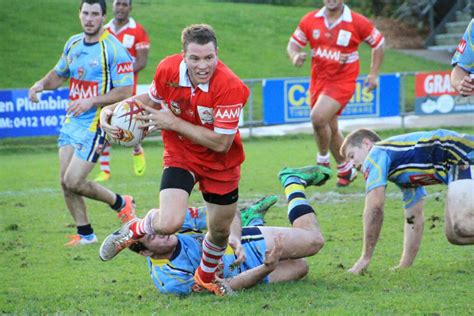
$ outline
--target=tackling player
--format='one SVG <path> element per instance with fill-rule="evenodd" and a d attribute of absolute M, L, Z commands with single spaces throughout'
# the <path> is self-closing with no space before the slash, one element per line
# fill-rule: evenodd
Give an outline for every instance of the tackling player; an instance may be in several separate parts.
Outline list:
<path fill-rule="evenodd" d="M 341 0 L 324 0 L 324 7 L 310 12 L 303 17 L 290 39 L 287 48 L 287 53 L 294 66 L 301 67 L 307 58 L 308 53 L 303 51 L 304 47 L 309 44 L 311 49 L 311 80 L 310 84 L 311 104 L 311 119 L 314 131 L 315 140 L 318 148 L 317 163 L 329 168 L 330 162 L 329 150 L 337 162 L 338 177 L 337 186 L 348 186 L 355 178 L 357 173 L 339 152 L 343 137 L 338 127 L 338 117 L 354 94 L 357 77 L 359 73 L 359 60 L 358 47 L 363 41 L 371 46 L 372 50 L 371 68 L 366 80 L 368 90 L 376 89 L 379 69 L 384 55 L 384 39 L 382 35 L 367 18 L 353 11 Z"/>
<path fill-rule="evenodd" d="M 364 236 L 362 256 L 349 271 L 355 274 L 361 273 L 370 263 L 382 227 L 386 186 L 388 181 L 395 183 L 401 190 L 403 194 L 405 223 L 403 251 L 398 268 L 406 268 L 412 265 L 418 252 L 422 238 L 424 218 L 423 212 L 425 191 L 424 186 L 436 184 L 448 184 L 448 189 L 445 208 L 445 235 L 452 244 L 461 245 L 474 244 L 474 136 L 441 129 L 433 131 L 418 132 L 391 137 L 382 141 L 376 133 L 369 129 L 358 129 L 347 136 L 341 147 L 341 154 L 356 166 L 360 168 L 366 179 L 366 194 L 364 214 Z"/>
<path fill-rule="evenodd" d="M 245 262 L 237 263 L 233 250 L 229 247 L 219 263 L 219 279 L 216 283 L 219 287 L 218 295 L 225 295 L 232 291 L 250 287 L 258 283 L 278 282 L 302 279 L 308 272 L 308 266 L 304 258 L 316 254 L 323 246 L 324 242 L 315 213 L 305 197 L 305 187 L 312 185 L 322 185 L 331 176 L 331 170 L 317 165 L 298 169 L 285 168 L 279 174 L 280 183 L 284 186 L 288 204 L 288 216 L 292 227 L 261 227 L 263 223 L 260 214 L 264 213 L 276 200 L 274 196 L 267 197 L 261 200 L 241 213 L 242 221 L 253 227 L 243 227 L 242 232 L 242 245 L 246 254 Z M 195 283 L 193 276 L 200 263 L 200 258 L 202 254 L 202 242 L 204 235 L 194 230 L 207 228 L 205 214 L 201 208 L 200 217 L 197 221 L 198 214 L 187 216 L 183 228 L 183 233 L 169 236 L 151 235 L 146 235 L 133 244 L 128 248 L 148 258 L 149 271 L 155 285 L 160 292 L 183 295 L 202 290 Z M 160 210 L 152 210 L 156 215 Z"/>
<path fill-rule="evenodd" d="M 452 60 L 453 69 L 451 73 L 451 84 L 453 88 L 463 96 L 470 96 L 474 94 L 474 77 L 470 77 L 474 72 L 474 53 L 473 49 L 474 43 L 474 20 L 471 20 L 457 48 Z"/>
<path fill-rule="evenodd" d="M 70 236 L 72 240 L 65 245 L 71 246 L 98 242 L 88 219 L 84 197 L 108 203 L 122 221 L 126 222 L 134 218 L 135 211 L 132 197 L 119 195 L 96 183 L 86 180 L 87 176 L 93 168 L 105 143 L 105 133 L 99 125 L 99 113 L 102 106 L 114 103 L 130 96 L 132 91 L 133 79 L 131 58 L 118 40 L 103 28 L 106 11 L 106 0 L 81 0 L 79 16 L 84 33 L 72 36 L 67 42 L 61 57 L 55 67 L 29 89 L 29 99 L 34 102 L 39 102 L 37 93 L 58 88 L 69 78 L 69 102 L 65 121 L 61 129 L 58 141 L 60 165 L 61 184 L 66 204 L 77 226 L 77 235 Z"/>
<path fill-rule="evenodd" d="M 129 15 L 132 9 L 132 0 L 113 0 L 113 8 L 114 18 L 105 25 L 105 28 L 112 34 L 119 39 L 126 48 L 132 57 L 133 61 L 134 82 L 132 95 L 136 95 L 136 88 L 138 81 L 138 72 L 145 68 L 147 63 L 150 44 L 148 35 L 144 28 L 131 17 Z M 99 159 L 100 167 L 100 172 L 94 181 L 100 182 L 109 180 L 111 174 L 110 163 L 110 158 L 112 145 L 108 142 L 101 154 Z M 140 143 L 133 149 L 133 161 L 134 171 L 137 176 L 143 175 L 146 167 L 146 162 L 143 148 Z"/>
<path fill-rule="evenodd" d="M 161 181 L 160 194 L 160 213 L 152 218 L 148 215 L 141 221 L 129 224 L 130 232 L 120 242 L 103 245 L 100 257 L 106 260 L 113 257 L 132 242 L 148 234 L 170 235 L 178 231 L 182 226 L 186 212 L 189 196 L 197 181 L 208 211 L 209 230 L 203 241 L 203 254 L 200 266 L 195 273 L 196 282 L 211 292 L 219 291 L 217 286 L 213 282 L 218 260 L 223 256 L 229 242 L 234 246 L 241 261 L 244 257 L 240 241 L 240 222 L 234 221 L 237 205 L 240 168 L 245 156 L 238 128 L 240 113 L 249 95 L 249 89 L 225 64 L 218 59 L 217 50 L 217 41 L 213 28 L 205 24 L 186 27 L 182 33 L 182 53 L 166 57 L 158 65 L 148 94 L 143 94 L 136 97 L 150 114 L 136 117 L 147 122 L 145 125 L 161 130 L 164 144 L 164 168 Z M 111 135 L 119 136 L 117 129 L 109 124 L 109 119 L 116 104 L 102 109 L 100 121 L 103 128 Z"/>

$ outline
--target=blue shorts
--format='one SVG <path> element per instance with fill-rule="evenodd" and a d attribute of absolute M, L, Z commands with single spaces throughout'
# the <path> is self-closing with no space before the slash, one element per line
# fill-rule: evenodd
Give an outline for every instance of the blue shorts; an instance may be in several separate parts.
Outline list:
<path fill-rule="evenodd" d="M 266 249 L 266 245 L 265 240 L 263 235 L 258 227 L 243 227 L 242 232 L 241 244 L 244 249 L 246 258 L 245 262 L 237 266 L 232 265 L 233 260 L 229 261 L 229 256 L 223 256 L 224 264 L 224 277 L 228 278 L 233 277 L 241 273 L 254 268 L 263 264 L 265 256 Z M 264 278 L 263 283 L 268 283 L 269 279 L 268 276 Z"/>
<path fill-rule="evenodd" d="M 89 162 L 96 163 L 104 147 L 106 140 L 106 134 L 99 126 L 95 132 L 94 132 L 76 125 L 69 124 L 65 124 L 60 132 L 58 140 L 58 147 L 63 147 L 67 145 L 71 145 L 74 146 L 75 150 L 74 154 L 81 159 Z"/>

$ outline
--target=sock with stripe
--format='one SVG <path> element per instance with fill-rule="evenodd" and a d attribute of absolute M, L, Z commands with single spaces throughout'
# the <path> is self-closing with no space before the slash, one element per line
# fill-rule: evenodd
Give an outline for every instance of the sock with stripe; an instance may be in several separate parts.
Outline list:
<path fill-rule="evenodd" d="M 106 173 L 110 174 L 110 158 L 111 144 L 107 144 L 104 148 L 99 159 L 100 169 L 102 171 Z"/>
<path fill-rule="evenodd" d="M 202 244 L 202 248 L 203 252 L 200 265 L 195 273 L 198 273 L 200 278 L 203 282 L 208 283 L 212 282 L 220 260 L 225 253 L 226 247 L 221 247 L 216 245 L 209 241 L 207 233 Z"/>
<path fill-rule="evenodd" d="M 306 214 L 310 213 L 314 213 L 314 209 L 312 207 L 308 202 L 305 195 L 305 189 L 304 182 L 300 178 L 296 177 L 290 177 L 284 182 L 285 189 L 285 193 L 288 203 L 288 217 L 291 224 L 298 218 Z"/>
<path fill-rule="evenodd" d="M 158 209 L 151 209 L 144 218 L 136 221 L 131 224 L 129 228 L 131 230 L 133 234 L 133 238 L 138 239 L 142 237 L 147 234 L 155 235 L 157 234 L 152 225 L 153 221 Z"/>

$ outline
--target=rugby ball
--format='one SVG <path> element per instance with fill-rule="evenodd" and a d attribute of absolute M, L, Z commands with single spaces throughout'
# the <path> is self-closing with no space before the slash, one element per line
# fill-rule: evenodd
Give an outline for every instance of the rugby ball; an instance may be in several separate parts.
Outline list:
<path fill-rule="evenodd" d="M 110 137 L 112 142 L 127 147 L 134 147 L 140 143 L 146 135 L 149 127 L 141 128 L 144 124 L 144 122 L 135 119 L 135 115 L 147 113 L 140 105 L 139 101 L 132 99 L 128 99 L 121 102 L 115 107 L 110 121 L 111 125 L 120 129 L 120 135 L 118 138 L 114 137 Z"/>

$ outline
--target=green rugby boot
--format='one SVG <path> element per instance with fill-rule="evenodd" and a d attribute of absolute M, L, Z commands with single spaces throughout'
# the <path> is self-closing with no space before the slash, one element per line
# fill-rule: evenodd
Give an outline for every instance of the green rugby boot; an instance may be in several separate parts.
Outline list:
<path fill-rule="evenodd" d="M 265 215 L 269 208 L 275 204 L 278 200 L 278 197 L 274 195 L 270 195 L 262 198 L 257 201 L 248 207 L 244 208 L 240 210 L 241 214 L 242 226 L 248 226 L 254 219 L 258 218 L 263 220 Z"/>
<path fill-rule="evenodd" d="M 286 167 L 281 170 L 278 174 L 279 179 L 283 187 L 286 181 L 289 177 L 296 177 L 300 179 L 304 182 L 305 187 L 313 185 L 320 186 L 324 184 L 332 175 L 331 169 L 325 167 L 320 165 L 313 165 L 300 168 L 290 168 Z"/>

